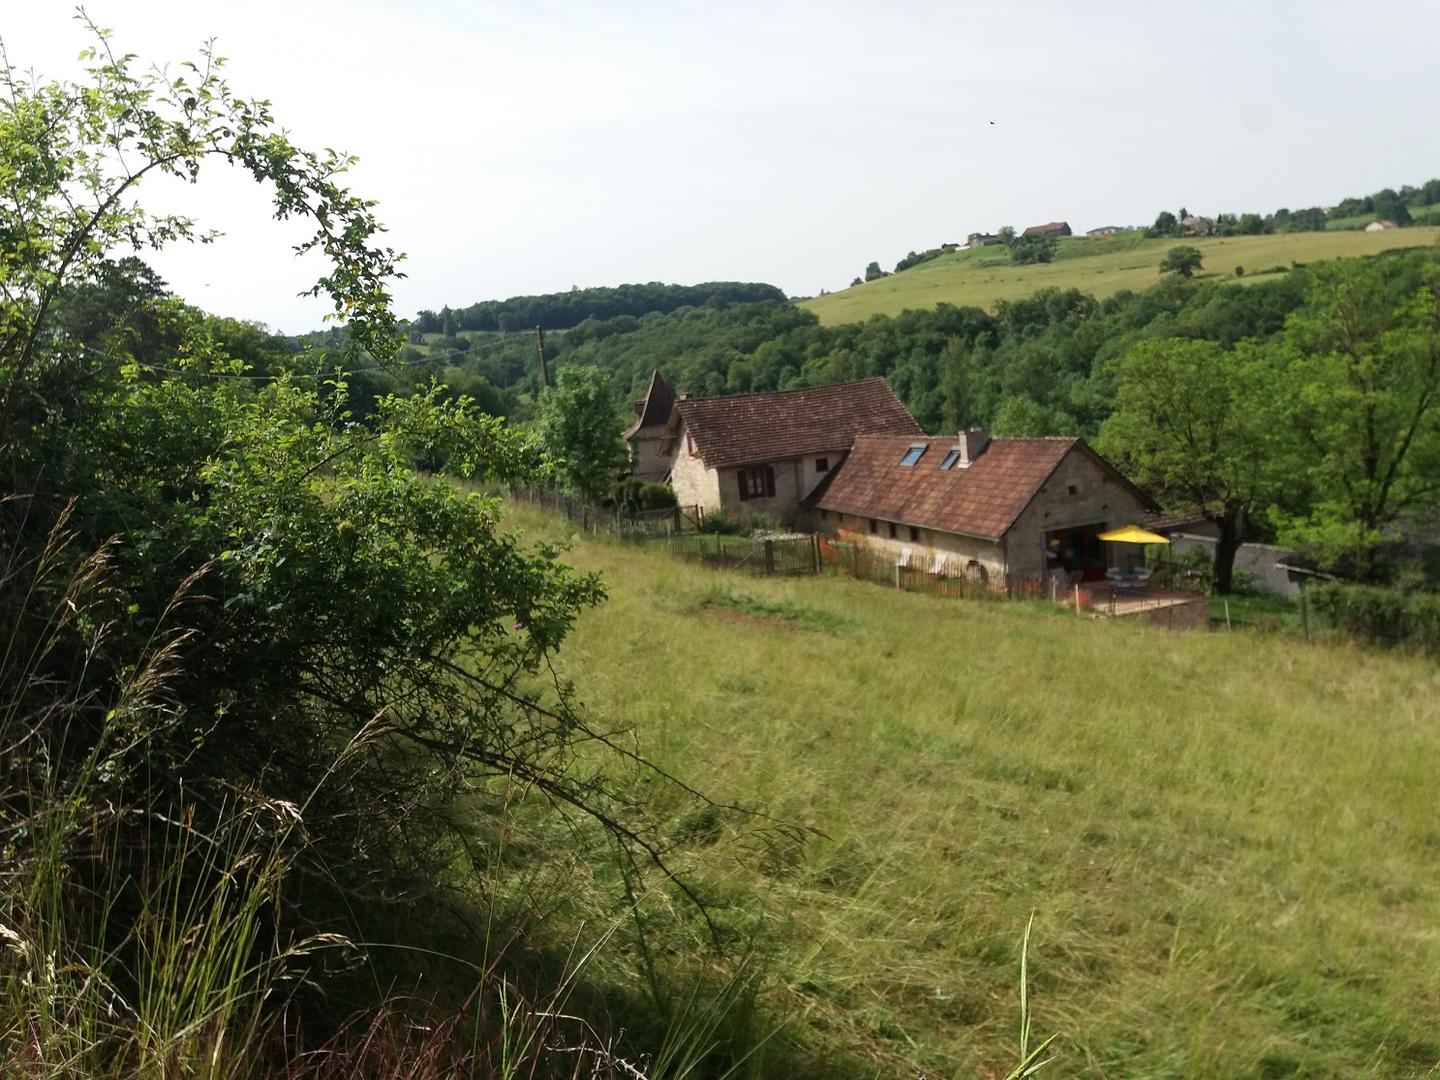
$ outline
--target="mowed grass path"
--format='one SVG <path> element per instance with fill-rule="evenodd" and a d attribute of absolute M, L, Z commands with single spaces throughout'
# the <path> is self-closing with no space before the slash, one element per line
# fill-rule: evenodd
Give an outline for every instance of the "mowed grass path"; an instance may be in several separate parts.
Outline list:
<path fill-rule="evenodd" d="M 764 874 L 717 852 L 704 873 L 708 895 L 771 911 L 783 993 L 814 1048 L 860 1058 L 885 1077 L 1003 1075 L 1016 1046 L 1018 939 L 1034 911 L 1031 958 L 1036 1031 L 1062 1033 L 1054 1075 L 1098 1077 L 1423 1076 L 1440 1060 L 1440 668 L 1418 660 L 1248 633 L 1175 633 L 1093 622 L 1040 607 L 936 600 L 842 579 L 754 580 L 703 569 L 607 541 L 579 540 L 569 558 L 606 579 L 612 598 L 583 618 L 561 657 L 589 711 L 632 724 L 645 751 L 716 796 L 749 802 L 824 831 L 797 866 Z M 568 525 L 519 510 L 516 525 L 531 536 L 568 535 Z"/>
<path fill-rule="evenodd" d="M 999 247 L 952 253 L 899 274 L 802 302 L 826 324 L 860 321 L 874 314 L 895 315 L 906 309 L 929 309 L 941 302 L 992 309 L 996 301 L 1019 299 L 1045 288 L 1075 288 L 1102 298 L 1125 289 L 1142 291 L 1160 280 L 1158 265 L 1168 248 L 1189 244 L 1203 251 L 1204 267 L 1198 276 L 1246 282 L 1264 279 L 1267 274 L 1289 270 L 1294 262 L 1310 262 L 1340 257 L 1372 255 L 1399 247 L 1428 246 L 1440 240 L 1440 227 L 1416 227 L 1373 233 L 1360 231 L 1297 233 L 1222 238 L 1162 239 L 1147 240 L 1137 234 L 1101 239 L 1075 238 L 1061 241 L 1055 262 L 1017 267 Z M 1236 265 L 1245 269 L 1244 278 L 1233 277 Z"/>

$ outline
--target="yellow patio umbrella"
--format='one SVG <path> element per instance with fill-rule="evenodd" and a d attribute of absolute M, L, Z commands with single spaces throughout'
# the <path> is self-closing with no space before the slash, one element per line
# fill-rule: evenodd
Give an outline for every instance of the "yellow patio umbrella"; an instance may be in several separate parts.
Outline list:
<path fill-rule="evenodd" d="M 1170 540 L 1166 537 L 1132 524 L 1098 534 L 1098 540 L 1109 542 L 1137 544 L 1169 544 Z"/>

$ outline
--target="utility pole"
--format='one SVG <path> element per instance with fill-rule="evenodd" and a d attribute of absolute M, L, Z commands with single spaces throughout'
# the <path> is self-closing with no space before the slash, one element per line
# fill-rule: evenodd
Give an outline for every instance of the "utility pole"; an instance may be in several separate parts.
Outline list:
<path fill-rule="evenodd" d="M 545 352 L 544 335 L 542 326 L 538 324 L 535 329 L 536 337 L 536 342 L 539 364 L 540 379 L 542 388 L 549 387 L 550 383 L 547 361 Z"/>

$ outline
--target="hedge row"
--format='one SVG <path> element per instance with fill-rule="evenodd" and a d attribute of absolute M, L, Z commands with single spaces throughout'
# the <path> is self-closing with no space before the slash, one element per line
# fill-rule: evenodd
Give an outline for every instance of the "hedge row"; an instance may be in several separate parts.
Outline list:
<path fill-rule="evenodd" d="M 1424 592 L 1405 593 L 1391 588 L 1325 582 L 1308 587 L 1306 597 L 1312 611 L 1329 625 L 1350 637 L 1370 643 L 1392 646 L 1407 645 L 1440 656 L 1440 594 Z"/>

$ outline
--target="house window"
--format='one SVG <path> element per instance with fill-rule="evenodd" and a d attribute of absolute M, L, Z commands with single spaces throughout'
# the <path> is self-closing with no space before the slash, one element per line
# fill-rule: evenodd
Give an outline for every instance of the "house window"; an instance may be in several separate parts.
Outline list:
<path fill-rule="evenodd" d="M 1078 485 L 1070 484 L 1072 485 L 1068 485 L 1068 494 L 1071 496 L 1075 496 L 1079 494 L 1079 489 Z"/>
<path fill-rule="evenodd" d="M 870 519 L 869 526 L 869 531 L 873 534 L 878 533 L 878 521 L 875 519 Z"/>
<path fill-rule="evenodd" d="M 957 446 L 947 452 L 939 466 L 941 470 L 949 470 L 955 465 L 960 455 L 960 450 Z"/>
<path fill-rule="evenodd" d="M 920 459 L 923 455 L 927 447 L 926 444 L 913 444 L 909 447 L 901 458 L 900 465 L 907 467 L 914 466 Z"/>
<path fill-rule="evenodd" d="M 770 465 L 750 467 L 738 470 L 737 475 L 739 498 L 743 501 L 756 498 L 771 497 L 775 495 L 774 469 Z"/>
<path fill-rule="evenodd" d="M 825 473 L 829 471 L 829 465 L 828 458 L 817 458 L 815 461 L 815 471 L 818 473 Z"/>
<path fill-rule="evenodd" d="M 896 538 L 897 534 L 897 525 L 893 522 L 887 523 L 888 529 L 888 534 L 891 539 Z"/>
<path fill-rule="evenodd" d="M 911 543 L 919 543 L 921 540 L 921 531 L 918 527 L 910 526 L 909 529 L 909 535 Z"/>

